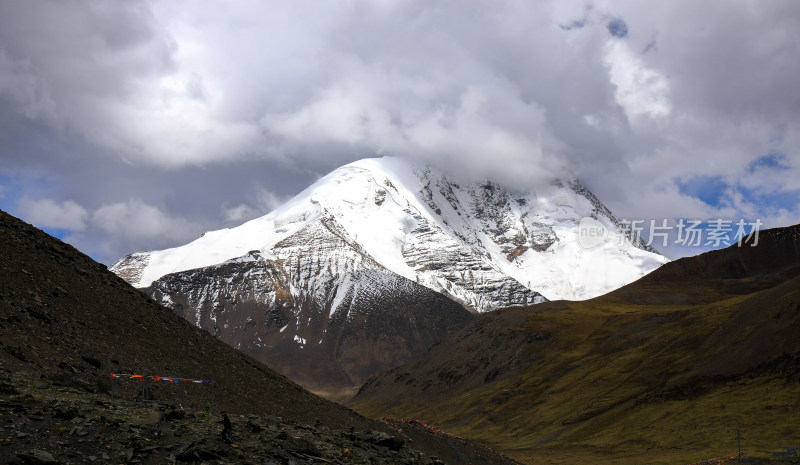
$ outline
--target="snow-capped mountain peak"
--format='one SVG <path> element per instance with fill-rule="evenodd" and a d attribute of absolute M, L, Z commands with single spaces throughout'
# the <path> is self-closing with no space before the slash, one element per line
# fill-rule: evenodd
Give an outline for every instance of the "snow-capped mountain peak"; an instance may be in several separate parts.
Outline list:
<path fill-rule="evenodd" d="M 266 363 L 309 388 L 341 400 L 372 375 L 414 358 L 474 318 L 474 314 L 504 307 L 537 303 L 547 299 L 582 299 L 601 294 L 636 279 L 667 260 L 640 243 L 609 240 L 588 250 L 579 246 L 577 229 L 582 217 L 591 217 L 608 228 L 610 240 L 620 235 L 619 221 L 587 190 L 574 180 L 560 180 L 522 192 L 512 192 L 493 182 L 457 182 L 433 168 L 416 167 L 398 158 L 364 159 L 333 171 L 273 212 L 233 228 L 209 232 L 189 244 L 171 249 L 128 255 L 111 269 L 164 305 L 238 349 Z"/>
<path fill-rule="evenodd" d="M 384 158 L 360 160 L 335 170 L 274 211 L 235 228 L 209 232 L 189 244 L 168 250 L 132 254 L 111 268 L 138 287 L 146 287 L 167 274 L 215 265 L 257 250 L 265 257 L 279 258 L 284 255 L 280 244 L 313 223 L 325 224 L 365 259 L 357 266 L 382 267 L 444 294 L 479 312 L 507 305 L 530 303 L 543 300 L 537 293 L 549 299 L 583 299 L 597 296 L 632 281 L 667 261 L 642 243 L 608 240 L 597 248 L 582 249 L 575 234 L 581 217 L 591 217 L 601 222 L 614 238 L 622 233 L 618 220 L 599 200 L 575 180 L 560 180 L 522 192 L 512 192 L 492 182 L 458 183 L 430 167 L 416 167 L 401 158 Z M 343 275 L 343 270 L 356 265 L 340 259 L 328 265 L 334 275 Z"/>

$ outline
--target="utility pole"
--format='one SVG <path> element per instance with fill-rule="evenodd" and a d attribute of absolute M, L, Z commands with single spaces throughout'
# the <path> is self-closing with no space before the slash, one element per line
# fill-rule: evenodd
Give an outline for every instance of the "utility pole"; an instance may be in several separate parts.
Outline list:
<path fill-rule="evenodd" d="M 742 455 L 741 436 L 740 429 L 737 429 L 737 434 L 738 452 L 738 458 L 742 458 L 743 454 Z"/>

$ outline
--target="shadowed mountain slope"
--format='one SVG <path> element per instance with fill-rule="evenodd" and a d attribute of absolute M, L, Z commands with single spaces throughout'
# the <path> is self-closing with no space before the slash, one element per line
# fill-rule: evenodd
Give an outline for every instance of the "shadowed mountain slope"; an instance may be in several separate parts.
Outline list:
<path fill-rule="evenodd" d="M 169 306 L 174 312 L 244 353 L 267 364 L 310 390 L 331 400 L 342 401 L 349 399 L 369 377 L 423 354 L 428 348 L 473 319 L 474 315 L 447 297 L 384 269 L 368 269 L 352 272 L 339 284 L 328 283 L 323 289 L 327 299 L 344 303 L 339 310 L 326 308 L 316 300 L 303 295 L 292 296 L 289 290 L 292 286 L 281 266 L 267 259 L 248 263 L 231 262 L 216 266 L 167 275 L 143 291 Z M 222 275 L 229 280 L 224 292 L 216 292 Z"/>
<path fill-rule="evenodd" d="M 444 436 L 409 427 L 401 437 L 395 426 L 367 419 L 342 406 L 315 396 L 281 375 L 182 319 L 75 249 L 0 210 L 0 417 L 5 418 L 0 433 L 0 463 L 164 463 L 204 457 L 205 463 L 260 463 L 266 461 L 313 460 L 329 462 L 346 458 L 349 463 L 434 464 L 436 455 L 449 464 L 511 464 L 510 460 L 468 440 L 455 446 Z M 135 400 L 141 381 L 120 380 L 115 383 L 116 404 L 109 404 L 110 373 L 122 373 L 215 380 L 215 411 L 226 410 L 236 414 L 234 430 L 242 447 L 235 450 L 219 440 L 217 423 L 204 420 L 202 410 L 209 388 L 192 383 L 185 386 L 185 407 L 201 408 L 200 412 L 166 410 L 166 424 L 145 420 L 160 410 L 154 403 L 139 407 L 127 401 Z M 177 400 L 171 383 L 151 383 L 150 399 L 170 402 Z"/>
<path fill-rule="evenodd" d="M 771 229 L 759 232 L 758 237 L 749 237 L 740 245 L 734 245 L 724 249 L 712 251 L 693 257 L 688 257 L 671 262 L 640 279 L 639 282 L 670 281 L 690 279 L 700 279 L 721 280 L 775 275 L 783 271 L 796 274 L 800 263 L 800 224 L 788 227 Z"/>
<path fill-rule="evenodd" d="M 688 462 L 736 451 L 736 429 L 741 429 L 752 454 L 768 454 L 769 449 L 800 442 L 800 428 L 796 420 L 800 407 L 800 265 L 800 226 L 763 231 L 757 246 L 734 247 L 672 262 L 638 281 L 609 294 L 585 302 L 550 302 L 524 308 L 511 308 L 482 316 L 421 358 L 369 380 L 350 404 L 365 415 L 417 416 L 452 431 L 498 444 L 532 463 L 556 458 L 568 462 L 663 463 Z"/>
<path fill-rule="evenodd" d="M 160 306 L 99 264 L 75 249 L 0 211 L 0 368 L 0 372 L 29 374 L 97 390 L 108 389 L 110 372 L 216 380 L 217 408 L 238 412 L 269 413 L 308 422 L 321 417 L 341 425 L 367 425 L 366 421 L 345 408 L 319 398 L 269 368 L 242 354 Z"/>

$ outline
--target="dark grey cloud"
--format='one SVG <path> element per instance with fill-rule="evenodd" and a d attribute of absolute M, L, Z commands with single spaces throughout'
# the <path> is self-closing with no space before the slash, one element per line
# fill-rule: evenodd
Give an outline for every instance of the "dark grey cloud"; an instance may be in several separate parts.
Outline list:
<path fill-rule="evenodd" d="M 799 221 L 800 192 L 800 91 L 795 81 L 800 72 L 800 7 L 792 1 L 751 2 L 546 2 L 476 1 L 211 2 L 200 8 L 193 2 L 2 2 L 0 8 L 0 205 L 62 234 L 106 263 L 135 250 L 173 246 L 198 236 L 203 230 L 232 225 L 263 213 L 330 170 L 355 159 L 382 154 L 405 156 L 455 170 L 458 176 L 492 178 L 522 188 L 549 176 L 578 175 L 621 216 L 649 218 L 763 217 L 771 226 Z M 712 178 L 724 187 L 711 201 L 686 188 Z"/>

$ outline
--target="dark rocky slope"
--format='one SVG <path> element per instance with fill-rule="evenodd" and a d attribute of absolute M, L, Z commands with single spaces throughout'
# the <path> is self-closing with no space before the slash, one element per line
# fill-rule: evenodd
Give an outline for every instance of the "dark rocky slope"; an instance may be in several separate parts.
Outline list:
<path fill-rule="evenodd" d="M 348 400 L 369 377 L 417 357 L 474 318 L 464 307 L 445 296 L 382 268 L 352 271 L 343 277 L 316 285 L 324 291 L 302 293 L 295 298 L 289 290 L 294 281 L 279 263 L 260 257 L 251 261 L 234 261 L 215 266 L 166 275 L 143 291 L 191 322 L 232 346 L 275 369 L 314 392 L 333 400 Z M 315 298 L 315 294 L 324 294 L 324 298 Z"/>
<path fill-rule="evenodd" d="M 2 372 L 40 376 L 66 384 L 100 391 L 110 388 L 109 373 L 118 372 L 215 380 L 218 408 L 241 412 L 270 413 L 308 422 L 325 414 L 333 422 L 344 427 L 365 421 L 348 410 L 314 396 L 286 378 L 192 326 L 75 249 L 6 214 L 0 213 L 0 368 Z"/>
<path fill-rule="evenodd" d="M 471 442 L 455 450 L 447 440 L 424 432 L 406 431 L 404 436 L 384 423 L 367 420 L 347 408 L 315 396 L 276 372 L 184 321 L 77 250 L 0 211 L 0 425 L 0 463 L 164 463 L 169 460 L 210 463 L 306 463 L 313 461 L 332 463 L 434 463 L 434 455 L 450 464 L 511 462 Z M 175 408 L 176 392 L 173 384 L 152 382 L 148 397 L 158 402 L 133 403 L 141 393 L 139 381 L 119 381 L 114 384 L 115 403 L 111 404 L 109 373 L 125 373 L 215 380 L 215 409 L 232 411 L 240 448 L 232 448 L 217 440 L 219 426 L 205 419 L 202 408 L 209 395 L 208 385 L 186 385 L 183 410 Z M 405 443 L 395 451 L 399 438 Z"/>
<path fill-rule="evenodd" d="M 21 377 L 0 380 L 0 416 L 4 421 L 0 426 L 0 464 L 97 464 L 127 463 L 160 464 L 169 463 L 295 465 L 310 463 L 435 465 L 478 463 L 511 465 L 515 462 L 492 450 L 475 443 L 434 434 L 418 425 L 388 421 L 374 425 L 380 428 L 361 431 L 332 428 L 321 422 L 306 424 L 272 415 L 232 414 L 234 445 L 224 442 L 220 434 L 219 416 L 150 403 L 110 402 L 108 396 Z"/>

